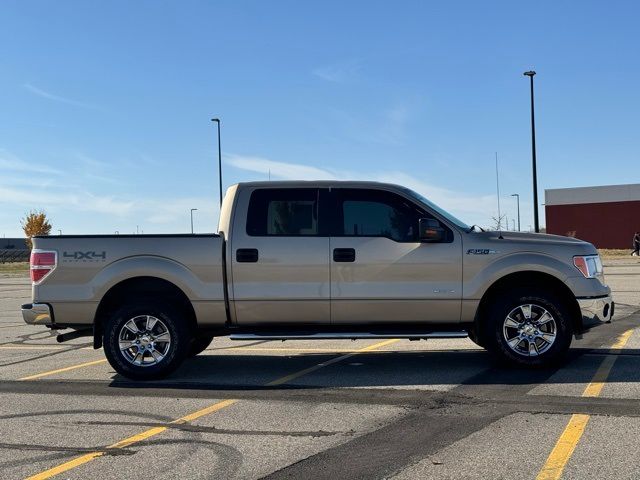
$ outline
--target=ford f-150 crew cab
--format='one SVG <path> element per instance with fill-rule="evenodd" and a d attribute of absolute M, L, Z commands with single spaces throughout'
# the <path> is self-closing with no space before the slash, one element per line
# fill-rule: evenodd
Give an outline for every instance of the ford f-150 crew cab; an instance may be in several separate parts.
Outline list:
<path fill-rule="evenodd" d="M 203 351 L 217 335 L 239 340 L 262 339 L 406 338 L 411 339 L 467 337 L 509 363 L 538 367 L 559 361 L 568 350 L 573 336 L 612 318 L 614 309 L 609 287 L 605 284 L 601 262 L 594 245 L 573 238 L 519 232 L 487 232 L 464 224 L 417 193 L 400 186 L 369 182 L 245 182 L 228 188 L 221 210 L 218 235 L 134 235 L 36 236 L 31 257 L 32 303 L 21 307 L 26 323 L 71 331 L 58 336 L 59 341 L 92 334 L 95 348 L 103 347 L 112 368 L 126 377 L 140 379 L 159 378 L 174 370 L 187 357 Z"/>

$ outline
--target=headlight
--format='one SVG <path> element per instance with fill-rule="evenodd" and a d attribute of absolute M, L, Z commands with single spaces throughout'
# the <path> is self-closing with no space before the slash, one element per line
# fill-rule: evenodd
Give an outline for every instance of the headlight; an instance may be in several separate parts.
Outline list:
<path fill-rule="evenodd" d="M 585 278 L 592 278 L 601 277 L 603 273 L 603 269 L 601 261 L 599 255 L 590 255 L 586 256 L 574 256 L 573 261 L 576 268 L 582 273 Z"/>

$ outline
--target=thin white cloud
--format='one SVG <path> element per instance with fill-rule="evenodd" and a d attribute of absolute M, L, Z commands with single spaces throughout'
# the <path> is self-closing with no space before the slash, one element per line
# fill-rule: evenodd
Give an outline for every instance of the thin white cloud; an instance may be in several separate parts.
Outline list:
<path fill-rule="evenodd" d="M 396 184 L 408 187 L 423 195 L 446 210 L 466 221 L 490 226 L 496 203 L 495 196 L 491 194 L 477 195 L 455 191 L 434 185 L 411 175 L 398 171 L 368 172 L 356 172 L 345 170 L 330 170 L 306 165 L 273 161 L 261 157 L 234 155 L 228 155 L 225 162 L 242 170 L 258 173 L 266 177 L 269 171 L 273 179 L 297 180 L 365 180 Z"/>
<path fill-rule="evenodd" d="M 31 188 L 26 189 L 12 187 L 0 186 L 0 205 L 5 204 L 5 208 L 14 208 L 18 206 L 28 209 L 39 208 L 59 207 L 76 211 L 102 213 L 118 215 L 127 215 L 136 203 L 132 201 L 120 201 L 108 196 L 100 196 L 84 191 L 80 191 L 69 193 L 52 191 L 41 188 L 37 189 Z"/>
<path fill-rule="evenodd" d="M 43 209 L 48 212 L 72 212 L 96 214 L 102 217 L 102 223 L 106 225 L 129 224 L 151 225 L 161 229 L 168 227 L 174 229 L 179 225 L 178 231 L 187 231 L 190 208 L 198 208 L 196 225 L 207 225 L 207 231 L 211 231 L 211 225 L 215 224 L 219 210 L 213 198 L 204 197 L 160 198 L 146 198 L 142 200 L 100 195 L 87 191 L 66 192 L 43 188 L 24 188 L 6 187 L 0 185 L 0 211 L 6 212 L 13 211 L 16 219 L 24 212 L 34 209 Z"/>
<path fill-rule="evenodd" d="M 115 195 L 113 187 L 105 191 L 96 181 L 122 184 L 116 180 L 102 175 L 102 170 L 111 170 L 111 164 L 83 154 L 69 154 L 77 159 L 77 164 L 68 172 L 55 171 L 46 166 L 30 164 L 7 152 L 0 150 L 0 191 L 0 220 L 3 233 L 10 232 L 18 236 L 19 218 L 26 212 L 33 209 L 43 209 L 52 215 L 65 232 L 88 233 L 110 232 L 137 225 L 146 226 L 147 233 L 173 231 L 190 232 L 190 208 L 198 208 L 196 215 L 196 231 L 214 231 L 219 211 L 214 196 L 206 197 L 185 196 L 148 192 L 142 195 L 136 189 Z M 56 175 L 33 174 L 55 172 Z"/>
<path fill-rule="evenodd" d="M 23 87 L 33 94 L 41 97 L 55 102 L 62 103 L 79 107 L 84 108 L 97 109 L 98 107 L 94 105 L 65 97 L 61 96 L 48 92 L 29 83 L 24 83 Z"/>
<path fill-rule="evenodd" d="M 345 83 L 354 80 L 357 76 L 361 67 L 361 62 L 358 60 L 351 60 L 349 61 L 318 67 L 313 70 L 312 74 L 326 81 L 336 83 Z"/>
<path fill-rule="evenodd" d="M 270 174 L 275 178 L 286 179 L 309 180 L 329 180 L 336 179 L 339 177 L 330 171 L 311 166 L 273 161 L 262 157 L 252 156 L 230 155 L 225 155 L 225 159 L 226 163 L 243 170 L 257 172 L 261 173 L 267 176 Z"/>
<path fill-rule="evenodd" d="M 95 159 L 95 158 L 80 152 L 79 152 L 74 155 L 84 166 L 94 168 L 104 169 L 110 166 L 110 164 L 106 162 L 99 160 Z"/>
<path fill-rule="evenodd" d="M 190 208 L 198 208 L 197 212 L 194 212 L 194 224 L 199 225 L 206 223 L 212 223 L 209 220 L 217 218 L 219 210 L 213 197 L 186 197 L 173 199 L 167 203 L 165 200 L 144 202 L 141 206 L 147 213 L 145 217 L 147 222 L 158 225 L 175 223 L 181 220 L 190 220 Z M 162 208 L 157 207 L 162 204 Z"/>
<path fill-rule="evenodd" d="M 5 171 L 9 171 L 31 173 L 53 174 L 57 175 L 61 174 L 61 171 L 47 165 L 25 162 L 13 154 L 5 150 L 0 149 L 0 172 Z"/>

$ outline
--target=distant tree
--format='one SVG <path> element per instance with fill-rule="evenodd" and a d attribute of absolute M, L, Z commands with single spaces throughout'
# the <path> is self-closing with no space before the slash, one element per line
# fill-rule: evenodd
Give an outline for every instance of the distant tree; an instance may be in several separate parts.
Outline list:
<path fill-rule="evenodd" d="M 494 216 L 492 216 L 492 220 L 493 222 L 489 228 L 490 230 L 499 231 L 504 230 L 503 226 L 506 224 L 505 219 L 506 215 L 501 215 L 500 217 Z"/>
<path fill-rule="evenodd" d="M 38 235 L 49 235 L 52 228 L 52 226 L 49 221 L 45 212 L 41 211 L 31 210 L 20 222 L 26 237 L 26 242 L 30 249 L 33 247 L 31 238 Z"/>

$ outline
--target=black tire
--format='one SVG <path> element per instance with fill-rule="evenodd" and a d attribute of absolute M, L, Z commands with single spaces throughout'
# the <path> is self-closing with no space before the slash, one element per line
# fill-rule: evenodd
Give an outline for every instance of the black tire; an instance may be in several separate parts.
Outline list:
<path fill-rule="evenodd" d="M 146 380 L 157 379 L 165 377 L 175 370 L 184 360 L 188 352 L 192 337 L 188 324 L 187 319 L 171 306 L 153 301 L 144 301 L 136 304 L 125 305 L 113 313 L 106 322 L 104 330 L 104 339 L 103 344 L 106 357 L 113 368 L 120 374 L 128 378 L 138 380 Z M 155 330 L 166 331 L 170 336 L 170 343 L 157 343 L 158 351 L 163 350 L 163 358 L 159 361 L 149 359 L 150 353 L 143 353 L 141 358 L 157 362 L 144 365 L 137 365 L 131 362 L 127 357 L 133 356 L 134 352 L 138 352 L 136 344 L 129 349 L 121 350 L 120 345 L 121 340 L 120 334 L 132 336 L 124 341 L 130 342 L 137 337 L 129 330 L 125 331 L 125 325 L 133 319 L 140 325 L 144 316 L 153 317 L 159 321 L 155 323 Z M 148 341 L 148 337 L 143 341 Z"/>
<path fill-rule="evenodd" d="M 559 364 L 566 356 L 571 344 L 573 333 L 573 326 L 568 308 L 563 302 L 550 292 L 540 289 L 529 288 L 503 292 L 496 297 L 490 307 L 482 343 L 486 343 L 486 348 L 502 363 L 513 366 L 534 367 L 550 367 Z M 518 328 L 510 326 L 515 322 L 506 322 L 509 315 L 518 323 Z M 507 336 L 517 345 L 513 347 L 509 345 Z M 552 317 L 552 321 L 541 311 L 545 310 Z M 527 320 L 526 310 L 530 316 Z M 550 333 L 556 333 L 553 338 Z M 552 332 L 552 323 L 555 328 Z"/>
<path fill-rule="evenodd" d="M 484 349 L 486 349 L 486 347 L 483 342 L 481 337 L 477 334 L 475 326 L 472 326 L 468 331 L 468 336 L 471 341 L 475 344 L 479 346 Z"/>
<path fill-rule="evenodd" d="M 196 356 L 205 350 L 212 342 L 214 338 L 214 335 L 209 333 L 199 333 L 193 338 L 188 352 L 187 357 L 191 358 Z"/>

